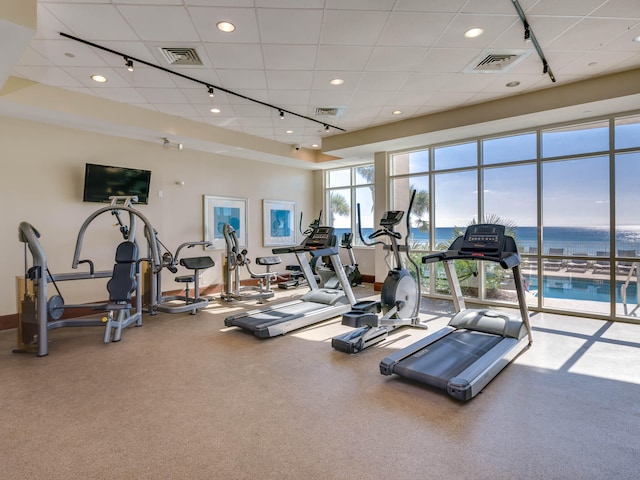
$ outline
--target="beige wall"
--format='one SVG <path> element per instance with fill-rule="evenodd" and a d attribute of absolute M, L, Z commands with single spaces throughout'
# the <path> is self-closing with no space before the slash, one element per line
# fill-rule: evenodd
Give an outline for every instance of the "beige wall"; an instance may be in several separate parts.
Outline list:
<path fill-rule="evenodd" d="M 3 147 L 2 156 L 3 173 L 0 177 L 0 197 L 3 207 L 0 235 L 3 255 L 3 273 L 0 277 L 0 315 L 16 313 L 15 277 L 24 274 L 23 244 L 18 241 L 18 224 L 23 221 L 31 223 L 41 234 L 41 241 L 52 273 L 73 272 L 71 265 L 79 228 L 87 217 L 105 205 L 82 202 L 84 167 L 86 162 L 152 170 L 150 204 L 137 207 L 154 225 L 162 242 L 171 250 L 175 250 L 181 242 L 203 240 L 203 194 L 248 198 L 248 248 L 250 257 L 272 254 L 270 248 L 262 247 L 262 199 L 295 200 L 298 214 L 302 211 L 307 219 L 318 207 L 314 202 L 314 175 L 311 171 L 187 150 L 167 149 L 158 144 L 126 139 L 33 122 L 0 117 L 0 143 Z M 112 269 L 115 248 L 122 239 L 111 215 L 103 213 L 91 224 L 83 245 L 82 257 L 95 260 L 97 269 Z M 106 299 L 105 281 L 101 280 L 62 282 L 60 288 L 67 304 Z M 222 282 L 222 251 L 211 251 L 216 266 L 203 275 L 203 285 Z M 180 288 L 166 270 L 163 276 L 163 291 Z M 283 257 L 283 264 L 296 263 L 294 258 Z M 202 255 L 202 250 L 188 252 L 189 256 Z M 49 295 L 55 293 L 52 286 Z"/>

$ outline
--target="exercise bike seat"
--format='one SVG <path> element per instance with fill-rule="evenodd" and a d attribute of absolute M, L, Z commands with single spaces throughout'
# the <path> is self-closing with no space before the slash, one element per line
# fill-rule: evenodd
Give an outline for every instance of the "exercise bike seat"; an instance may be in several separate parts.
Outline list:
<path fill-rule="evenodd" d="M 200 257 L 189 257 L 181 259 L 179 263 L 186 268 L 192 270 L 200 270 L 210 268 L 216 265 L 213 259 L 209 256 L 202 256 Z"/>

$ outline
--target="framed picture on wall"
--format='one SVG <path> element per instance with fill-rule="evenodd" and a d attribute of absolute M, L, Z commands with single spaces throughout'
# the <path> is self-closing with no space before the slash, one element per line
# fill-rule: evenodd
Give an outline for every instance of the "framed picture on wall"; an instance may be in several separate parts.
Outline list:
<path fill-rule="evenodd" d="M 263 246 L 274 246 L 295 245 L 296 241 L 295 228 L 295 202 L 289 201 L 265 200 L 263 202 Z"/>
<path fill-rule="evenodd" d="M 204 195 L 204 232 L 205 240 L 213 244 L 205 249 L 211 250 L 219 250 L 226 249 L 226 244 L 224 236 L 223 228 L 225 224 L 229 224 L 235 231 L 240 246 L 247 247 L 247 199 L 241 198 L 213 196 Z"/>

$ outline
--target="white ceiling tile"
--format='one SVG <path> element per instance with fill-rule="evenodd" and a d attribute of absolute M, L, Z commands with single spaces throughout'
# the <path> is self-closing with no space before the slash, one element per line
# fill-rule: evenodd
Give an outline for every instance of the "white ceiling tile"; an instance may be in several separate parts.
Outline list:
<path fill-rule="evenodd" d="M 530 14 L 555 15 L 582 16 L 586 15 L 606 2 L 603 0 L 564 0 L 560 1 L 556 0 L 540 0 L 526 12 L 527 16 Z"/>
<path fill-rule="evenodd" d="M 92 88 L 103 88 L 126 87 L 130 86 L 126 80 L 121 76 L 117 70 L 107 67 L 63 67 L 64 71 L 79 81 L 85 86 Z M 108 80 L 106 83 L 100 84 L 92 80 L 91 75 L 98 74 L 105 76 Z"/>
<path fill-rule="evenodd" d="M 640 47 L 631 40 L 640 33 L 640 2 L 632 0 L 519 0 L 558 82 L 554 84 L 542 70 L 542 63 L 531 43 L 524 43 L 522 24 L 511 1 L 507 0 L 54 0 L 38 1 L 38 32 L 11 74 L 16 76 L 213 125 L 272 138 L 284 138 L 288 143 L 317 142 L 328 135 L 314 122 L 288 114 L 283 124 L 274 109 L 251 102 L 244 96 L 314 118 L 316 107 L 344 107 L 344 118 L 327 118 L 328 122 L 352 130 L 529 91 L 543 89 L 615 71 L 640 67 Z M 489 75 L 458 74 L 482 53 L 500 50 L 533 52 L 508 72 Z M 195 47 L 204 66 L 170 66 L 160 52 L 161 47 Z M 66 32 L 120 53 L 113 53 L 63 38 L 58 32 Z M 485 33 L 476 39 L 465 39 L 462 33 L 472 26 L 484 27 Z M 214 25 L 224 19 L 237 25 L 234 33 L 223 34 Z M 124 67 L 123 54 L 141 60 L 130 74 Z M 111 79 L 106 85 L 99 85 L 88 78 L 99 70 Z M 144 66 L 143 62 L 162 67 L 186 77 Z M 207 83 L 217 87 L 215 98 L 207 96 Z M 344 78 L 343 86 L 328 85 L 332 78 Z M 280 132 L 286 125 L 295 130 L 294 137 Z M 215 115 L 208 111 L 213 105 L 221 108 L 223 113 Z M 405 111 L 399 118 L 390 114 L 395 107 Z M 507 81 L 520 81 L 519 87 L 506 88 Z M 223 87 L 238 94 L 225 93 Z"/>
<path fill-rule="evenodd" d="M 375 47 L 366 66 L 366 71 L 388 72 L 399 71 L 412 71 L 420 61 L 428 50 L 426 47 Z"/>
<path fill-rule="evenodd" d="M 313 45 L 275 45 L 270 44 L 262 46 L 265 68 L 271 70 L 312 70 L 316 64 L 317 46 Z"/>
<path fill-rule="evenodd" d="M 279 90 L 269 89 L 269 103 L 290 109 L 300 109 L 300 106 L 308 105 L 309 101 L 309 90 Z"/>
<path fill-rule="evenodd" d="M 224 8 L 202 7 L 191 7 L 189 11 L 192 21 L 196 28 L 199 35 L 203 42 L 238 43 L 258 43 L 260 42 L 257 18 L 254 10 L 249 8 Z M 227 33 L 221 31 L 216 28 L 216 24 L 221 21 L 225 21 L 233 23 L 236 28 L 233 32 Z"/>
<path fill-rule="evenodd" d="M 378 45 L 397 46 L 430 46 L 436 41 L 454 17 L 452 14 L 438 13 L 402 12 L 391 13 L 378 40 Z"/>
<path fill-rule="evenodd" d="M 373 2 L 370 0 L 326 0 L 326 9 L 331 10 L 335 9 L 354 10 L 367 10 L 390 11 L 395 7 L 396 0 L 377 0 Z M 262 0 L 266 2 L 270 0 Z"/>
<path fill-rule="evenodd" d="M 176 85 L 174 81 L 174 76 L 160 70 L 144 66 L 134 66 L 134 70 L 130 72 L 124 68 L 121 69 L 119 75 L 133 87 L 148 88 L 168 88 L 175 89 Z"/>
<path fill-rule="evenodd" d="M 23 53 L 19 61 L 19 64 L 24 67 L 29 66 L 49 66 L 54 67 L 55 65 L 50 59 L 45 56 L 41 54 L 35 49 L 29 46 Z"/>
<path fill-rule="evenodd" d="M 100 5 L 57 3 L 49 3 L 46 8 L 65 26 L 64 32 L 84 39 L 99 40 L 139 40 L 138 36 L 113 5 Z"/>
<path fill-rule="evenodd" d="M 401 89 L 411 74 L 407 72 L 364 72 L 358 85 L 358 91 L 364 90 L 365 91 L 395 91 Z"/>
<path fill-rule="evenodd" d="M 34 36 L 34 39 L 59 39 L 60 37 L 59 32 L 68 30 L 66 25 L 65 25 L 59 20 L 53 14 L 50 10 L 48 5 L 38 2 L 37 7 L 37 30 Z"/>
<path fill-rule="evenodd" d="M 520 21 L 514 10 L 514 15 L 498 15 L 498 16 L 474 14 L 460 14 L 449 24 L 446 30 L 434 46 L 441 48 L 485 48 L 491 44 L 503 32 L 512 24 Z M 467 30 L 478 27 L 484 29 L 484 33 L 478 37 L 472 38 L 467 38 L 463 35 Z"/>
<path fill-rule="evenodd" d="M 610 0 L 604 3 L 597 9 L 593 12 L 593 16 L 625 18 L 633 18 L 640 19 L 640 3 L 636 0 Z"/>
<path fill-rule="evenodd" d="M 390 13 L 385 12 L 371 11 L 365 11 L 330 10 L 325 12 L 322 25 L 322 30 L 320 38 L 320 42 L 325 45 L 371 45 L 376 43 L 380 36 Z"/>
<path fill-rule="evenodd" d="M 148 101 L 157 105 L 164 104 L 187 104 L 188 100 L 181 91 L 174 88 L 139 88 L 138 90 L 143 97 Z"/>
<path fill-rule="evenodd" d="M 450 74 L 438 73 L 434 74 L 428 73 L 414 73 L 408 78 L 403 87 L 404 91 L 422 90 L 427 89 L 432 91 L 436 91 L 441 89 L 455 78 L 455 74 Z"/>
<path fill-rule="evenodd" d="M 194 26 L 185 8 L 172 6 L 130 5 L 132 6 L 125 5 L 117 8 L 126 20 L 135 30 L 140 39 L 146 41 L 163 41 L 167 42 L 178 41 L 199 41 L 200 39 Z M 148 21 L 153 15 L 153 21 Z"/>
<path fill-rule="evenodd" d="M 257 13 L 258 17 L 260 36 L 261 42 L 269 44 L 299 44 L 306 45 L 310 44 L 315 45 L 318 40 L 323 19 L 323 13 L 321 10 L 287 9 L 258 9 Z"/>
<path fill-rule="evenodd" d="M 459 11 L 469 0 L 429 0 L 428 2 L 424 0 L 397 0 L 394 11 L 406 11 L 415 12 L 426 11 L 431 12 L 454 13 Z"/>
<path fill-rule="evenodd" d="M 267 87 L 265 73 L 262 71 L 232 69 L 234 70 L 218 70 L 218 74 L 221 84 L 220 86 L 234 91 L 252 89 L 266 89 Z"/>
<path fill-rule="evenodd" d="M 302 90 L 308 91 L 311 87 L 313 79 L 313 75 L 311 71 L 299 71 L 269 70 L 266 71 L 267 85 L 271 88 L 279 89 Z"/>
<path fill-rule="evenodd" d="M 561 48 L 564 50 L 590 50 L 597 49 L 608 40 L 621 34 L 633 26 L 633 20 L 607 19 L 587 19 L 581 21 L 575 25 L 566 32 L 555 39 L 545 46 L 552 49 Z"/>
<path fill-rule="evenodd" d="M 322 9 L 324 5 L 324 0 L 255 0 L 256 4 L 256 7 L 271 8 L 299 8 L 318 9 Z"/>
<path fill-rule="evenodd" d="M 184 4 L 182 0 L 112 0 L 112 3 L 117 4 L 124 4 L 147 5 L 162 5 L 177 6 L 181 6 Z"/>
<path fill-rule="evenodd" d="M 352 95 L 348 92 L 343 92 L 336 90 L 313 90 L 310 95 L 310 104 L 319 107 L 335 107 L 347 104 Z"/>
<path fill-rule="evenodd" d="M 260 45 L 254 44 L 232 44 L 228 43 L 222 44 L 206 44 L 206 50 L 209 56 L 213 68 L 218 69 L 226 69 L 230 68 L 237 69 L 263 69 L 264 67 Z"/>
<path fill-rule="evenodd" d="M 198 6 L 221 7 L 254 7 L 254 0 L 183 0 L 185 5 L 190 6 Z"/>
<path fill-rule="evenodd" d="M 416 66 L 416 72 L 427 73 L 456 73 L 460 72 L 472 62 L 483 51 L 479 49 L 461 49 L 439 48 L 435 48 L 429 50 L 420 64 Z"/>
<path fill-rule="evenodd" d="M 124 88 L 116 87 L 112 88 L 96 89 L 97 96 L 121 103 L 134 104 L 143 104 L 148 101 L 134 88 Z"/>
<path fill-rule="evenodd" d="M 185 103 L 168 103 L 164 104 L 155 102 L 155 104 L 159 111 L 167 114 L 176 116 L 183 117 L 195 116 L 197 113 L 193 106 L 189 104 Z"/>
<path fill-rule="evenodd" d="M 364 69 L 373 50 L 373 47 L 363 46 L 343 46 L 323 45 L 318 48 L 316 70 L 329 70 L 360 71 Z"/>
<path fill-rule="evenodd" d="M 80 87 L 84 85 L 83 83 L 79 81 L 72 75 L 66 72 L 62 68 L 51 66 L 18 66 L 14 68 L 13 73 L 21 77 L 45 84 L 60 87 Z"/>
<path fill-rule="evenodd" d="M 460 11 L 464 13 L 476 13 L 497 15 L 512 14 L 518 14 L 512 1 L 496 0 L 469 0 Z M 535 4 L 537 0 L 519 0 L 519 4 L 525 13 L 531 5 Z"/>
<path fill-rule="evenodd" d="M 354 107 L 365 106 L 369 105 L 372 106 L 381 106 L 390 104 L 395 92 L 396 91 L 384 90 L 386 91 L 374 90 L 367 90 L 359 89 L 351 98 L 347 107 L 350 109 Z"/>
<path fill-rule="evenodd" d="M 361 72 L 329 71 L 323 71 L 315 70 L 314 75 L 313 84 L 312 88 L 320 90 L 329 89 L 340 91 L 351 91 L 357 87 L 358 82 L 362 75 Z M 330 81 L 336 78 L 340 78 L 345 82 L 341 85 L 331 85 Z"/>

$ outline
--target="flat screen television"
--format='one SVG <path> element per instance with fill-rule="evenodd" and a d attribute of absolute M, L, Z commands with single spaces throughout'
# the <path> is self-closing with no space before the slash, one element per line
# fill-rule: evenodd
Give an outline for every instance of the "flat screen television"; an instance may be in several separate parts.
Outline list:
<path fill-rule="evenodd" d="M 114 196 L 138 196 L 137 204 L 147 204 L 148 202 L 151 172 L 146 170 L 101 165 L 86 163 L 83 196 L 83 201 L 88 202 L 97 202 L 110 203 L 109 197 Z"/>

